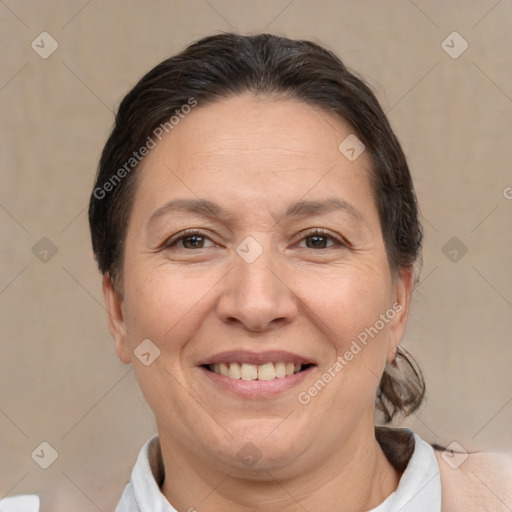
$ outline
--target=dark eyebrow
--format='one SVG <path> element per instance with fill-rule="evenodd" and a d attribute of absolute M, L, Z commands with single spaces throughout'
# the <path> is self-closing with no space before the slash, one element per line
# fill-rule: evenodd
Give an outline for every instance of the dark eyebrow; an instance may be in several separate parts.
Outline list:
<path fill-rule="evenodd" d="M 358 220 L 364 220 L 363 216 L 350 202 L 336 198 L 328 198 L 328 199 L 321 201 L 300 200 L 290 205 L 285 214 L 285 217 L 327 213 L 336 210 L 344 210 Z"/>
<path fill-rule="evenodd" d="M 148 221 L 148 225 L 152 223 L 159 218 L 175 211 L 184 211 L 212 218 L 228 218 L 233 216 L 229 212 L 217 204 L 207 200 L 197 199 L 174 199 L 166 203 L 153 212 L 153 213 Z M 362 215 L 350 202 L 336 198 L 329 198 L 322 201 L 300 200 L 293 203 L 288 207 L 284 217 L 291 217 L 311 215 L 317 215 L 337 210 L 344 210 L 358 220 L 364 220 Z"/>
<path fill-rule="evenodd" d="M 228 212 L 218 205 L 208 200 L 196 199 L 174 199 L 166 203 L 153 212 L 148 221 L 148 225 L 152 223 L 157 219 L 165 215 L 175 211 L 185 211 L 208 217 L 227 217 L 229 216 Z"/>

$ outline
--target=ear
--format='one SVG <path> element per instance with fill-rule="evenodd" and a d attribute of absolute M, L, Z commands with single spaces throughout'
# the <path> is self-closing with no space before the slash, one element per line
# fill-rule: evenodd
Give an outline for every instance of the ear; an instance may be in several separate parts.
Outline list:
<path fill-rule="evenodd" d="M 393 285 L 392 304 L 392 308 L 396 314 L 390 322 L 390 330 L 389 347 L 387 361 L 389 364 L 396 358 L 396 347 L 400 342 L 404 334 L 407 322 L 409 312 L 414 280 L 412 267 L 409 269 L 402 269 L 394 279 Z"/>
<path fill-rule="evenodd" d="M 115 350 L 120 360 L 125 363 L 131 363 L 131 352 L 127 337 L 127 332 L 124 321 L 123 304 L 123 299 L 115 289 L 111 277 L 104 273 L 102 283 L 103 293 L 107 312 L 110 331 L 115 343 Z"/>

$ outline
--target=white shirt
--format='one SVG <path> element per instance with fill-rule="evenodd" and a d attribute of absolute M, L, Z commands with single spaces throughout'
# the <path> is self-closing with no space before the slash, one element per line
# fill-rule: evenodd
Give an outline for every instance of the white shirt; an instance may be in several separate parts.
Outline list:
<path fill-rule="evenodd" d="M 441 512 L 441 483 L 439 467 L 433 448 L 414 433 L 407 429 L 392 429 L 398 431 L 405 432 L 414 437 L 414 450 L 405 470 L 402 475 L 397 489 L 386 498 L 380 505 L 368 512 Z M 164 477 L 159 440 L 158 436 L 154 436 L 145 443 L 139 455 L 131 476 L 131 481 L 125 488 L 115 512 L 177 512 L 163 495 L 157 482 L 162 482 Z"/>

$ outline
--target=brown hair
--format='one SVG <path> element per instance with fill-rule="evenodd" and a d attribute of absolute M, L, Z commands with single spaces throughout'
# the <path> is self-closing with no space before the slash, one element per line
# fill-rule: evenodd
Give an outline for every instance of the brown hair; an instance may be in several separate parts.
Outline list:
<path fill-rule="evenodd" d="M 148 72 L 123 99 L 117 112 L 113 129 L 105 145 L 100 161 L 95 186 L 89 203 L 89 219 L 93 249 L 100 271 L 109 275 L 115 284 L 121 278 L 123 246 L 135 188 L 140 149 L 152 139 L 157 128 L 181 112 L 185 105 L 214 103 L 218 99 L 249 92 L 260 94 L 277 94 L 302 101 L 337 116 L 350 124 L 358 138 L 364 143 L 372 162 L 370 177 L 378 211 L 389 264 L 395 274 L 401 270 L 413 268 L 420 257 L 422 235 L 417 202 L 406 158 L 377 99 L 368 86 L 345 66 L 332 52 L 310 41 L 299 41 L 268 34 L 245 36 L 233 34 L 220 34 L 204 38 L 192 44 L 179 54 L 164 61 Z M 408 415 L 420 406 L 425 392 L 425 384 L 418 366 L 404 350 L 400 348 L 395 364 L 385 369 L 379 388 L 376 405 L 383 413 L 387 422 L 399 412 Z"/>

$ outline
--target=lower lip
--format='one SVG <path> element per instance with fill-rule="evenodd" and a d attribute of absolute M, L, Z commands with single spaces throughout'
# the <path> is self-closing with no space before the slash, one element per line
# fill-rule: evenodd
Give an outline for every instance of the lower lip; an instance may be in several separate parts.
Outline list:
<path fill-rule="evenodd" d="M 216 386 L 230 393 L 242 398 L 249 399 L 262 399 L 275 397 L 301 384 L 304 380 L 316 366 L 311 366 L 298 373 L 288 376 L 265 381 L 261 380 L 253 380 L 233 379 L 223 375 L 212 372 L 203 367 L 198 368 L 208 380 Z"/>

